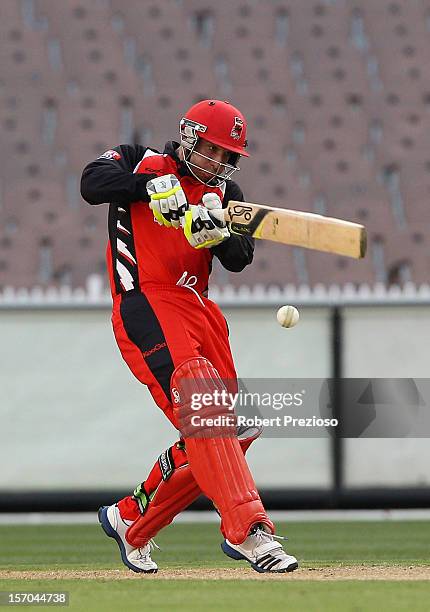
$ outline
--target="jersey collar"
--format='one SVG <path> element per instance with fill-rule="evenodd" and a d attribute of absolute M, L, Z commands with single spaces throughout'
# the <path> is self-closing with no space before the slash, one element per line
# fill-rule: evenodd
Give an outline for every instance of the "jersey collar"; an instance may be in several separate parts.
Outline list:
<path fill-rule="evenodd" d="M 165 144 L 164 153 L 173 158 L 176 163 L 178 168 L 178 172 L 180 176 L 188 176 L 195 180 L 196 180 L 188 169 L 185 163 L 179 158 L 178 154 L 178 150 L 180 146 L 180 143 L 173 141 L 169 141 Z"/>

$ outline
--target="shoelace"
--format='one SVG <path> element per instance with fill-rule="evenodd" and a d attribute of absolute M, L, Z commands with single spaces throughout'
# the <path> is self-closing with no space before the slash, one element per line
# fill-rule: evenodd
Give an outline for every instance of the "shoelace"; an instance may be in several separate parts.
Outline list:
<path fill-rule="evenodd" d="M 158 546 L 154 540 L 150 539 L 148 542 L 147 547 L 149 544 L 149 551 L 148 551 L 144 553 L 141 551 L 144 549 L 140 548 L 139 549 L 138 548 L 140 557 L 138 558 L 145 560 L 149 557 L 150 557 L 151 552 L 155 549 L 161 550 L 160 546 Z M 146 547 L 147 546 L 143 547 L 146 548 Z"/>
<path fill-rule="evenodd" d="M 148 543 L 149 543 L 150 549 L 151 550 L 152 550 L 156 549 L 161 550 L 161 547 L 157 545 L 154 539 L 150 539 Z"/>
<path fill-rule="evenodd" d="M 188 273 L 189 272 L 185 271 L 175 285 L 186 288 L 192 291 L 196 296 L 204 308 L 206 306 L 198 293 L 194 288 L 197 283 L 197 277 L 194 275 L 192 275 L 187 278 Z"/>
<path fill-rule="evenodd" d="M 272 534 L 267 532 L 263 529 L 262 528 L 258 528 L 250 535 L 256 535 L 260 540 L 264 541 L 264 539 L 269 540 L 267 541 L 280 540 L 288 540 L 288 538 L 283 536 Z"/>

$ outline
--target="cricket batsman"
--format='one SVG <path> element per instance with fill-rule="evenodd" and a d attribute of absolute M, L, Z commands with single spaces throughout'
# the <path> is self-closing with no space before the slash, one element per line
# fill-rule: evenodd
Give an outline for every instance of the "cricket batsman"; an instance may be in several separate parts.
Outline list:
<path fill-rule="evenodd" d="M 113 301 L 112 325 L 118 346 L 131 371 L 149 390 L 156 403 L 179 433 L 179 440 L 161 454 L 146 479 L 128 496 L 112 505 L 99 508 L 99 520 L 105 533 L 117 541 L 124 565 L 136 572 L 155 573 L 158 567 L 151 557 L 154 536 L 202 493 L 212 501 L 221 518 L 222 550 L 232 559 L 248 561 L 257 572 L 290 572 L 299 567 L 296 558 L 286 553 L 274 534 L 274 526 L 264 508 L 245 458 L 245 452 L 260 432 L 253 428 L 236 428 L 230 406 L 207 403 L 199 410 L 199 426 L 193 426 L 192 397 L 204 394 L 218 396 L 236 384 L 237 377 L 229 344 L 227 324 L 219 307 L 208 298 L 208 282 L 214 256 L 228 271 L 239 272 L 253 260 L 253 238 L 231 234 L 227 226 L 212 215 L 212 211 L 225 207 L 230 200 L 244 200 L 242 191 L 231 178 L 241 156 L 246 156 L 246 121 L 241 112 L 230 103 L 216 100 L 206 100 L 193 105 L 180 121 L 180 142 L 167 141 L 163 153 L 138 145 L 118 145 L 84 167 L 81 184 L 82 197 L 91 205 L 109 203 L 107 262 Z M 224 427 L 211 427 L 214 417 L 226 417 Z"/>

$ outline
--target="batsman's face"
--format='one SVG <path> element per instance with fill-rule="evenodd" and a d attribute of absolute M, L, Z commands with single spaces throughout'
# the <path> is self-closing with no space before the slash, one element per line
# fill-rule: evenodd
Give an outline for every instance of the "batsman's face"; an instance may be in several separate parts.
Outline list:
<path fill-rule="evenodd" d="M 196 166 L 199 166 L 199 169 L 194 167 L 193 170 L 200 180 L 206 182 L 215 175 L 221 174 L 223 166 L 219 164 L 226 164 L 230 157 L 230 152 L 223 148 L 200 138 L 189 161 Z"/>

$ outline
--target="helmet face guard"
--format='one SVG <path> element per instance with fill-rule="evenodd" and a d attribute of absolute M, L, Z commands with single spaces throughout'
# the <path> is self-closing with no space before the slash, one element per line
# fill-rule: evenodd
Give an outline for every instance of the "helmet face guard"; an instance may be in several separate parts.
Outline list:
<path fill-rule="evenodd" d="M 215 100 L 205 100 L 194 105 L 180 121 L 180 137 L 184 158 L 184 162 L 193 176 L 202 183 L 212 186 L 220 185 L 230 178 L 235 171 L 240 169 L 237 165 L 240 155 L 250 156 L 245 150 L 246 144 L 246 123 L 245 119 L 238 109 L 226 102 Z M 219 162 L 195 150 L 200 139 L 205 140 L 228 151 L 231 155 L 226 163 Z M 217 172 L 212 172 L 196 163 L 196 156 L 192 163 L 190 158 L 193 154 L 217 164 Z M 206 181 L 197 176 L 196 171 L 202 172 L 210 176 Z"/>
<path fill-rule="evenodd" d="M 241 154 L 231 152 L 228 163 L 219 162 L 195 150 L 199 140 L 198 132 L 202 132 L 206 131 L 206 127 L 193 121 L 183 118 L 180 123 L 180 139 L 184 154 L 184 162 L 191 173 L 195 178 L 204 184 L 211 186 L 219 186 L 231 177 L 235 171 L 240 170 L 237 163 Z M 193 154 L 217 164 L 218 170 L 215 174 L 199 165 L 190 161 Z M 209 179 L 205 181 L 196 175 L 195 170 L 203 172 L 209 175 Z"/>

